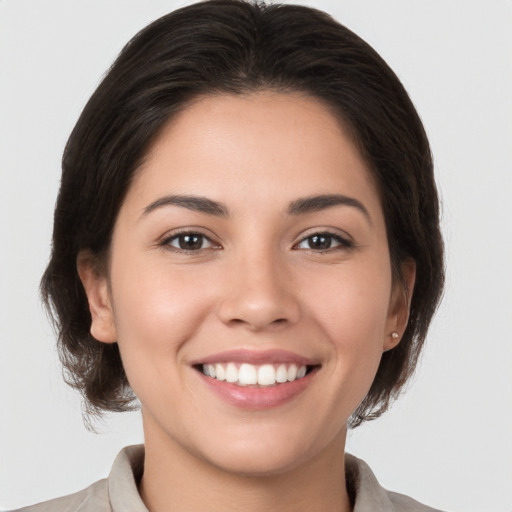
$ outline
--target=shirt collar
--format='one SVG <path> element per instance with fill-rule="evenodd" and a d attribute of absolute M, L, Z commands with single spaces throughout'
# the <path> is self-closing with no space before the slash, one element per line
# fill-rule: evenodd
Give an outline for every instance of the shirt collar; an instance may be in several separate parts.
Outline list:
<path fill-rule="evenodd" d="M 395 508 L 389 498 L 387 491 L 381 487 L 370 467 L 363 461 L 350 454 L 345 454 L 345 466 L 348 492 L 354 497 L 353 512 L 365 512 L 369 510 L 377 510 L 380 512 L 395 512 Z"/>
<path fill-rule="evenodd" d="M 124 448 L 119 454 L 113 464 L 109 477 L 109 494 L 112 510 L 114 512 L 149 512 L 145 506 L 138 492 L 138 484 L 143 473 L 144 461 L 144 445 L 136 445 Z"/>

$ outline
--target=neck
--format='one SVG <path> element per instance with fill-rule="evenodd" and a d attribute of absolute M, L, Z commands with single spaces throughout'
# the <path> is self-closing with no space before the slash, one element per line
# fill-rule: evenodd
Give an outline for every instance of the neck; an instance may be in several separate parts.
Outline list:
<path fill-rule="evenodd" d="M 345 483 L 344 450 L 346 431 L 337 437 L 316 457 L 290 469 L 278 473 L 259 475 L 229 472 L 186 450 L 163 432 L 153 428 L 148 429 L 145 421 L 146 447 L 144 473 L 139 488 L 142 499 L 150 512 L 186 512 L 193 510 L 232 512 L 242 510 L 246 512 L 260 512 L 270 510 L 285 512 L 312 510 L 324 512 L 348 512 L 352 510 Z"/>

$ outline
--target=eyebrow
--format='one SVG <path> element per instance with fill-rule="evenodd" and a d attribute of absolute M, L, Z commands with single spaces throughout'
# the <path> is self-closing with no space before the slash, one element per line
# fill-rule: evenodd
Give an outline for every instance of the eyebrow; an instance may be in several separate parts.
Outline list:
<path fill-rule="evenodd" d="M 328 194 L 324 195 L 313 196 L 297 199 L 291 203 L 288 209 L 288 215 L 300 215 L 308 213 L 315 212 L 337 206 L 348 206 L 358 209 L 367 219 L 371 223 L 371 217 L 365 206 L 358 200 L 354 198 L 339 194 Z"/>
<path fill-rule="evenodd" d="M 228 211 L 225 205 L 219 202 L 214 201 L 204 197 L 185 195 L 170 195 L 158 199 L 144 208 L 143 215 L 144 216 L 161 207 L 170 205 L 183 207 L 195 211 L 211 215 L 222 217 L 228 217 Z"/>
<path fill-rule="evenodd" d="M 288 215 L 295 216 L 319 211 L 338 206 L 347 206 L 355 208 L 363 214 L 371 224 L 371 218 L 369 213 L 365 206 L 358 200 L 354 198 L 339 194 L 325 194 L 300 198 L 290 203 L 287 211 Z M 142 215 L 144 217 L 156 209 L 167 206 L 178 206 L 202 213 L 220 217 L 229 217 L 229 213 L 227 208 L 223 203 L 212 200 L 202 196 L 184 195 L 167 195 L 156 200 L 144 208 Z"/>

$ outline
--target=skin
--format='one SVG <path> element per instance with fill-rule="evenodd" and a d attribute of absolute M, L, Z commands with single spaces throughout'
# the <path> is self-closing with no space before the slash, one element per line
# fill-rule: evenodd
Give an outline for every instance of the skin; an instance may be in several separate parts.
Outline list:
<path fill-rule="evenodd" d="M 366 165 L 334 115 L 319 100 L 303 95 L 262 92 L 244 96 L 221 95 L 201 98 L 169 122 L 151 148 L 128 193 L 115 224 L 107 275 L 97 276 L 91 256 L 82 252 L 77 265 L 90 302 L 93 337 L 104 343 L 118 342 L 128 379 L 142 406 L 146 448 L 145 472 L 140 485 L 141 496 L 151 512 L 196 510 L 221 511 L 298 510 L 351 511 L 346 489 L 343 459 L 347 419 L 365 396 L 376 373 L 381 355 L 399 342 L 390 335 L 404 330 L 409 310 L 401 287 L 393 283 L 384 217 L 374 181 Z M 213 394 L 191 362 L 229 349 L 259 350 L 284 349 L 318 362 L 318 370 L 302 393 L 278 407 L 254 411 L 234 406 Z M 357 200 L 366 211 L 350 204 L 340 204 L 298 214 L 289 214 L 290 204 L 300 198 L 337 193 Z M 170 195 L 200 196 L 224 204 L 228 216 L 215 215 L 172 204 L 154 206 L 155 201 Z M 205 235 L 201 247 L 187 251 L 181 249 L 176 233 L 183 230 Z M 319 250 L 309 237 L 316 233 L 328 233 L 325 250 Z M 409 269 L 406 278 L 411 292 L 415 273 Z"/>

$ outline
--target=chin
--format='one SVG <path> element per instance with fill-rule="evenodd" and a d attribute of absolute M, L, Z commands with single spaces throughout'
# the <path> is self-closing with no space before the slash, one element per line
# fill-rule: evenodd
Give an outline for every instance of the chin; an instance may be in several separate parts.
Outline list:
<path fill-rule="evenodd" d="M 205 450 L 202 455 L 212 465 L 227 472 L 247 476 L 269 477 L 292 471 L 312 460 L 327 449 L 337 452 L 335 445 L 339 445 L 342 455 L 344 447 L 344 427 L 333 438 L 328 435 L 318 435 L 318 433 L 296 432 L 288 424 L 285 428 L 258 428 L 246 429 L 234 435 L 229 435 L 216 442 L 211 440 L 205 441 Z"/>
<path fill-rule="evenodd" d="M 291 471 L 299 466 L 307 460 L 307 456 L 302 452 L 291 449 L 287 450 L 282 447 L 279 451 L 272 448 L 259 447 L 256 446 L 252 447 L 245 447 L 238 449 L 231 447 L 221 453 L 215 454 L 210 454 L 208 462 L 214 466 L 228 473 L 237 474 L 241 476 L 254 477 L 269 477 L 279 475 Z"/>

